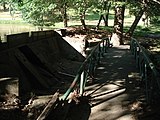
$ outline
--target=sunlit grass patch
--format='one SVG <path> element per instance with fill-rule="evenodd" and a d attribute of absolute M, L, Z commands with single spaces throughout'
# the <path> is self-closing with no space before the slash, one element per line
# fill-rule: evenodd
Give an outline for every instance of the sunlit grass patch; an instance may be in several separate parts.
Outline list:
<path fill-rule="evenodd" d="M 28 24 L 28 23 L 22 20 L 0 20 L 0 24 Z"/>
<path fill-rule="evenodd" d="M 137 26 L 134 33 L 134 36 L 144 36 L 148 34 L 160 34 L 160 25 L 151 25 L 147 27 L 143 26 Z"/>

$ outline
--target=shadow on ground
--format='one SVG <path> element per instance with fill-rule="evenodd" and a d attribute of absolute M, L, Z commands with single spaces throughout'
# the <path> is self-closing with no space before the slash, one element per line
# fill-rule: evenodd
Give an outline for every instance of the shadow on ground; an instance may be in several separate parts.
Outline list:
<path fill-rule="evenodd" d="M 122 120 L 157 120 L 160 118 L 158 114 L 159 109 L 160 108 L 155 106 L 151 108 L 151 107 L 146 104 L 144 86 L 144 84 L 137 70 L 134 58 L 131 54 L 129 48 L 129 46 L 122 46 L 113 48 L 109 49 L 108 51 L 101 60 L 101 62 L 98 66 L 96 70 L 95 78 L 93 82 L 88 84 L 86 90 L 86 96 L 78 99 L 81 101 L 78 104 L 74 101 L 68 104 L 64 105 L 64 112 L 67 111 L 67 112 L 66 116 L 60 115 L 62 118 L 66 117 L 66 120 Z M 58 111 L 56 115 L 58 116 Z"/>

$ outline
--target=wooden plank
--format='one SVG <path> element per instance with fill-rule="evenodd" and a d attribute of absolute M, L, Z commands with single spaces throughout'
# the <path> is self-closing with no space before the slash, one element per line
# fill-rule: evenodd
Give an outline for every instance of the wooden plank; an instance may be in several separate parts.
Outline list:
<path fill-rule="evenodd" d="M 53 96 L 49 103 L 48 104 L 44 109 L 37 119 L 38 120 L 45 120 L 46 117 L 47 119 L 47 117 L 51 111 L 52 109 L 56 104 L 57 99 L 58 99 L 59 94 L 57 91 Z"/>
<path fill-rule="evenodd" d="M 58 42 L 57 44 L 57 40 L 54 36 L 53 38 L 47 39 L 48 43 L 48 45 L 52 50 L 52 55 L 54 51 L 55 52 L 57 52 L 55 53 L 60 54 L 59 47 Z"/>
<path fill-rule="evenodd" d="M 15 49 L 15 55 L 18 60 L 20 60 L 20 61 L 32 74 L 33 75 L 34 75 L 37 80 L 46 88 L 49 88 L 47 83 L 46 83 L 44 79 L 42 79 L 42 77 L 37 71 L 35 68 L 27 59 L 23 54 L 24 53 L 20 53 L 22 52 L 17 49 Z"/>
<path fill-rule="evenodd" d="M 47 76 L 49 76 L 49 80 L 48 79 L 45 81 L 49 84 L 47 85 L 53 85 L 54 84 L 53 77 L 56 82 L 61 83 L 60 79 L 59 81 L 59 76 L 57 76 L 56 72 L 57 74 L 57 72 L 47 60 L 45 56 L 39 51 L 37 51 L 39 50 L 34 47 L 36 46 L 31 46 L 27 45 L 27 46 L 33 53 L 33 55 L 37 57 L 38 61 L 36 62 L 41 62 L 39 63 L 43 66 L 41 67 L 40 68 L 39 66 L 38 71 L 43 74 L 45 78 L 48 78 Z"/>
<path fill-rule="evenodd" d="M 38 58 L 49 71 L 53 74 L 54 74 L 56 70 L 52 67 L 52 66 L 45 58 L 38 50 L 37 52 L 37 49 L 33 47 L 29 46 L 28 46 L 33 52 L 35 55 L 35 56 L 39 57 Z"/>
<path fill-rule="evenodd" d="M 26 44 L 27 42 L 28 44 L 29 36 L 29 32 L 25 32 L 23 33 L 15 34 L 7 35 L 7 37 L 8 47 L 11 48 Z"/>

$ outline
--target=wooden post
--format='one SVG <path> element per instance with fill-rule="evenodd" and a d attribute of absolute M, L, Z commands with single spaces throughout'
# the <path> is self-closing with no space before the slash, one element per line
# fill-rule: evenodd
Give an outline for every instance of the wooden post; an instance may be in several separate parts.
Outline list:
<path fill-rule="evenodd" d="M 147 70 L 147 66 L 146 62 L 144 66 L 145 68 L 144 67 L 145 73 L 145 83 L 146 91 L 145 89 L 146 93 L 146 98 L 147 102 L 149 102 L 148 89 L 148 81 Z"/>
<path fill-rule="evenodd" d="M 99 43 L 98 54 L 98 65 L 100 63 L 101 51 L 101 47 Z"/>
<path fill-rule="evenodd" d="M 80 82 L 80 95 L 83 96 L 84 87 L 85 77 L 84 70 L 81 74 L 81 75 L 80 79 L 81 77 Z"/>

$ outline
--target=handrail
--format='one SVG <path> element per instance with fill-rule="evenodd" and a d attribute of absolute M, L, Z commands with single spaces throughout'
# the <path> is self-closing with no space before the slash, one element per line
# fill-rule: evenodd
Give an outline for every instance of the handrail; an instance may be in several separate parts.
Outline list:
<path fill-rule="evenodd" d="M 110 40 L 108 39 L 101 39 L 103 40 L 99 42 L 93 49 L 89 55 L 81 65 L 73 81 L 68 89 L 63 96 L 59 97 L 59 99 L 55 99 L 58 97 L 55 98 L 55 96 L 59 96 L 59 94 L 55 94 L 52 99 L 45 108 L 37 119 L 37 120 L 41 120 L 47 118 L 51 110 L 51 109 L 55 108 L 52 106 L 58 106 L 56 102 L 60 100 L 61 100 L 65 101 L 68 97 L 69 95 L 73 90 L 77 83 L 78 81 L 80 85 L 80 87 L 79 85 L 80 89 L 79 87 L 80 91 L 79 93 L 82 97 L 84 92 L 86 82 L 89 75 L 91 76 L 94 75 L 95 70 L 94 72 L 96 66 L 100 61 L 100 57 L 103 56 L 103 53 L 106 52 L 108 45 L 109 47 L 107 40 Z"/>
<path fill-rule="evenodd" d="M 67 98 L 74 88 L 76 86 L 77 82 L 80 82 L 80 89 L 79 87 L 80 91 L 79 93 L 82 97 L 84 92 L 86 82 L 88 77 L 89 76 L 93 76 L 95 71 L 96 66 L 100 61 L 100 57 L 103 56 L 103 53 L 106 52 L 108 45 L 109 47 L 108 42 L 109 44 L 108 40 L 110 39 L 102 39 L 93 49 L 91 52 L 82 64 L 79 69 L 73 81 L 68 89 L 63 96 L 60 97 L 61 100 L 66 100 Z"/>
<path fill-rule="evenodd" d="M 139 68 L 142 79 L 143 81 L 144 79 L 145 85 L 146 99 L 149 104 L 153 99 L 152 97 L 153 97 L 155 93 L 160 93 L 160 74 L 157 70 L 154 64 L 151 60 L 147 54 L 147 50 L 139 44 L 139 43 L 136 39 L 132 38 L 131 39 L 131 46 L 130 44 L 132 54 L 133 54 L 136 60 L 137 67 Z"/>

